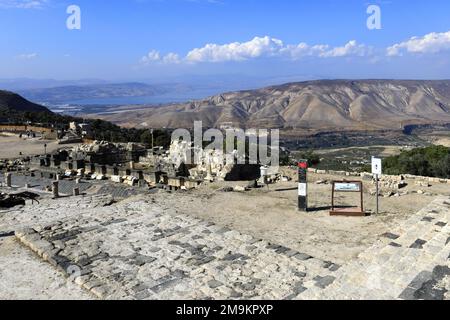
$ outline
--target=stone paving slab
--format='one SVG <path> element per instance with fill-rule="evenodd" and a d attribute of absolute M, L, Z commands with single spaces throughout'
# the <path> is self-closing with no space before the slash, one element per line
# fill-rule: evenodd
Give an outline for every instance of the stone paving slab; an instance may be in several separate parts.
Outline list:
<path fill-rule="evenodd" d="M 146 189 L 135 187 L 131 187 L 124 184 L 113 183 L 109 181 L 99 181 L 91 180 L 87 181 L 83 180 L 78 184 L 73 180 L 63 179 L 59 181 L 59 193 L 62 195 L 73 195 L 73 188 L 79 188 L 80 192 L 83 193 L 99 195 L 107 194 L 116 199 L 123 199 L 141 194 L 152 193 Z M 44 191 L 46 187 L 51 187 L 54 180 L 38 177 L 33 177 L 21 174 L 13 173 L 12 178 L 12 183 L 13 189 L 24 188 L 29 183 L 31 190 Z M 0 181 L 4 181 L 4 176 L 0 172 Z"/>
<path fill-rule="evenodd" d="M 114 204 L 110 195 L 96 196 L 72 197 L 55 200 L 45 199 L 38 205 L 0 212 L 0 233 L 9 234 L 14 231 L 19 240 L 55 268 L 74 279 L 77 284 L 101 299 L 435 299 L 449 299 L 450 283 L 450 199 L 440 196 L 428 206 L 388 233 L 381 235 L 379 241 L 355 259 L 342 266 L 329 261 L 317 259 L 306 253 L 295 250 L 179 213 L 174 209 L 156 204 L 150 196 L 139 196 Z"/>
<path fill-rule="evenodd" d="M 14 186 L 23 188 L 28 183 L 32 189 L 38 189 L 43 190 L 47 187 L 51 187 L 54 180 L 42 178 L 14 174 L 12 177 L 12 185 Z M 59 193 L 62 195 L 72 195 L 74 188 L 79 188 L 80 192 L 84 192 L 89 189 L 92 185 L 89 183 L 85 182 L 78 184 L 74 181 L 68 180 L 59 180 Z"/>
<path fill-rule="evenodd" d="M 96 195 L 92 196 L 84 196 L 65 198 L 52 199 L 48 197 L 39 200 L 40 204 L 32 204 L 31 201 L 25 206 L 16 207 L 8 210 L 0 210 L 0 233 L 10 233 L 18 229 L 33 226 L 40 223 L 52 223 L 50 222 L 61 220 L 73 215 L 78 215 L 85 211 L 90 212 L 96 208 L 111 205 L 113 202 L 113 198 L 109 195 Z"/>
<path fill-rule="evenodd" d="M 448 197 L 439 197 L 428 206 L 411 217 L 404 223 L 391 232 L 382 235 L 379 241 L 360 255 L 356 260 L 345 265 L 335 273 L 336 280 L 324 290 L 318 289 L 307 291 L 300 297 L 311 299 L 369 299 L 373 300 L 382 299 L 431 300 L 437 300 L 450 299 L 450 230 L 448 226 L 450 222 L 450 203 Z"/>
<path fill-rule="evenodd" d="M 311 288 L 325 288 L 335 280 L 333 275 L 340 266 L 290 249 L 194 218 L 165 210 L 145 200 L 131 201 L 101 208 L 76 215 L 16 232 L 16 237 L 23 243 L 59 270 L 68 274 L 75 269 L 79 272 L 76 282 L 100 298 L 107 299 L 292 299 Z"/>

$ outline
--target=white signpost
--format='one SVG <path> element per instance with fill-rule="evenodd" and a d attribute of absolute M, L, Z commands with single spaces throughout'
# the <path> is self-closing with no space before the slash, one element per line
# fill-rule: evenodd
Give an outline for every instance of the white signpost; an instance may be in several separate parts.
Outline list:
<path fill-rule="evenodd" d="M 372 157 L 372 174 L 376 175 L 375 176 L 376 182 L 376 213 L 378 216 L 379 212 L 379 176 L 382 175 L 382 159 L 378 158 Z"/>

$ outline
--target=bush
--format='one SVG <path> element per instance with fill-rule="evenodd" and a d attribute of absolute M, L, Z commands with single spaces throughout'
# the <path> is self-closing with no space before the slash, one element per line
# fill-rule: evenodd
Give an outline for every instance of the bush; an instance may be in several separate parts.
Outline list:
<path fill-rule="evenodd" d="M 424 148 L 420 148 L 409 151 L 404 151 L 399 155 L 386 158 L 383 162 L 384 172 L 387 174 L 397 175 L 402 174 L 408 174 L 433 177 L 446 178 L 450 178 L 450 149 L 442 146 L 431 146 Z"/>
<path fill-rule="evenodd" d="M 302 159 L 308 160 L 308 167 L 316 167 L 319 163 L 320 165 L 320 156 L 314 153 L 310 150 L 309 150 L 299 154 L 299 160 Z"/>

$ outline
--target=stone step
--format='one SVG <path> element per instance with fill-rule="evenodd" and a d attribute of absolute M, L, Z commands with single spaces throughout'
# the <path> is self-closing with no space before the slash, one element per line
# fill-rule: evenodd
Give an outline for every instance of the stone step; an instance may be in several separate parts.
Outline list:
<path fill-rule="evenodd" d="M 360 254 L 357 259 L 345 265 L 335 273 L 336 280 L 326 288 L 315 288 L 311 290 L 307 290 L 299 295 L 298 299 L 314 299 L 318 297 L 325 299 L 411 299 L 423 296 L 428 297 L 443 297 L 440 291 L 433 287 L 425 285 L 429 282 L 442 277 L 447 272 L 450 277 L 450 269 L 446 270 L 446 266 L 450 267 L 450 228 L 449 224 L 450 210 L 449 199 L 445 197 L 439 197 L 428 206 L 389 233 L 382 235 L 381 239 L 370 248 Z M 421 279 L 420 274 L 434 275 L 433 270 L 441 270 L 438 276 L 422 277 L 423 281 L 419 283 Z"/>

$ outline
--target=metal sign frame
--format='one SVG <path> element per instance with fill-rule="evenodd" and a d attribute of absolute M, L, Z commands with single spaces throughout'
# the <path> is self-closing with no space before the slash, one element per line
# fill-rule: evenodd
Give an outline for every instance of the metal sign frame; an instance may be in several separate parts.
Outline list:
<path fill-rule="evenodd" d="M 307 212 L 308 210 L 308 199 L 307 192 L 308 194 L 307 178 L 308 160 L 303 160 L 303 159 L 298 161 L 298 210 L 300 211 Z"/>
<path fill-rule="evenodd" d="M 372 174 L 373 174 L 376 181 L 376 213 L 378 216 L 379 212 L 379 176 L 383 175 L 382 174 L 382 159 L 380 158 L 372 157 Z"/>
<path fill-rule="evenodd" d="M 366 213 L 364 211 L 363 187 L 363 181 L 349 181 L 343 180 L 345 181 L 332 181 L 332 202 L 330 214 L 332 216 L 366 216 Z M 340 208 L 336 208 L 335 203 L 335 194 L 338 193 L 356 193 L 356 192 L 360 193 L 360 207 L 354 208 L 349 207 L 341 209 Z M 355 184 L 359 186 L 359 191 L 347 190 L 336 190 L 336 184 Z"/>

